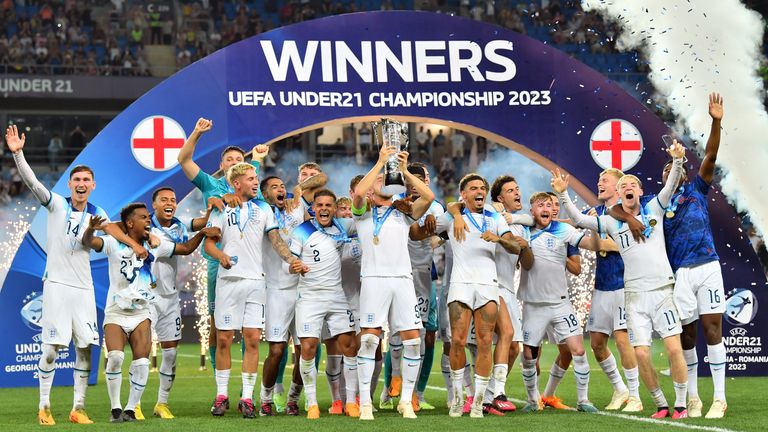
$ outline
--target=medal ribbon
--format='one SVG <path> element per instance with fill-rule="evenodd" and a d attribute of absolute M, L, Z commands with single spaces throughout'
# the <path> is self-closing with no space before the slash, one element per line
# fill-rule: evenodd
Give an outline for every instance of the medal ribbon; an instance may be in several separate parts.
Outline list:
<path fill-rule="evenodd" d="M 68 226 L 67 229 L 71 228 L 69 224 L 70 219 L 73 208 L 71 198 L 66 198 L 68 205 L 66 215 L 66 221 Z M 80 221 L 78 227 L 78 233 L 82 228 L 82 224 L 83 226 L 85 216 L 87 212 L 87 201 L 82 212 Z M 70 239 L 70 245 L 71 251 L 74 251 L 75 247 L 77 243 L 77 234 L 73 234 L 73 239 Z"/>
<path fill-rule="evenodd" d="M 480 226 L 469 211 L 465 208 L 462 212 L 463 215 L 466 215 L 470 222 L 478 229 L 480 233 L 484 233 L 487 229 L 487 220 L 484 214 L 485 213 L 481 213 L 483 219 L 483 223 L 482 227 Z"/>
<path fill-rule="evenodd" d="M 375 239 L 379 234 L 382 228 L 384 223 L 394 209 L 393 206 L 388 207 L 380 219 L 378 217 L 378 207 L 374 206 L 372 209 L 372 217 L 374 226 L 373 234 Z"/>
<path fill-rule="evenodd" d="M 328 232 L 317 222 L 315 218 L 309 219 L 313 225 L 317 230 L 326 235 L 330 237 L 338 243 L 348 243 L 352 241 L 336 218 L 333 218 L 332 221 L 333 226 L 339 230 L 340 234 L 332 234 Z"/>
<path fill-rule="evenodd" d="M 679 203 L 678 204 L 679 197 L 683 194 L 684 190 L 684 186 L 680 186 L 677 193 L 673 196 L 667 209 L 667 212 L 670 212 L 675 213 L 678 207 Z"/>
<path fill-rule="evenodd" d="M 166 234 L 176 243 L 185 243 L 188 239 L 188 235 L 186 227 L 180 220 L 175 217 L 171 218 L 171 228 L 167 228 L 162 226 L 157 219 L 156 214 L 152 214 L 151 221 L 152 226 L 157 228 L 162 231 Z M 175 225 L 179 225 L 181 233 L 178 237 L 175 233 L 176 230 L 171 229 Z"/>
<path fill-rule="evenodd" d="M 245 229 L 247 226 L 248 221 L 250 220 L 251 214 L 252 203 L 249 200 L 247 203 L 247 217 L 245 221 L 241 227 L 240 218 L 240 214 L 242 210 L 242 206 L 237 209 L 236 218 L 236 222 L 238 229 L 240 232 L 242 237 Z"/>

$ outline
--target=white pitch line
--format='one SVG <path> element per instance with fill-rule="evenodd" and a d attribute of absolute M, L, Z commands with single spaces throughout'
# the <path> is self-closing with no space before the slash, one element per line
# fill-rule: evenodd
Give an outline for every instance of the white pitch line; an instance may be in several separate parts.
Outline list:
<path fill-rule="evenodd" d="M 654 419 L 645 417 L 640 417 L 623 414 L 604 411 L 599 411 L 593 414 L 641 422 L 668 426 L 686 429 L 697 430 L 712 432 L 740 432 L 735 430 L 717 427 L 696 425 L 689 424 L 665 420 Z M 428 385 L 425 387 L 428 389 L 447 392 L 446 388 Z M 509 400 L 520 404 L 526 404 L 527 401 L 508 397 Z M 177 354 L 181 357 L 200 358 L 197 355 L 183 354 Z M 241 360 L 232 359 L 231 362 L 241 362 Z M 292 368 L 292 365 L 286 365 L 286 368 Z M 384 382 L 381 377 L 378 382 Z M 195 377 L 186 377 L 190 379 Z M 203 378 L 211 378 L 209 377 L 200 377 Z M 263 365 L 263 360 L 260 364 Z M 432 374 L 436 374 L 434 371 Z"/>
<path fill-rule="evenodd" d="M 640 417 L 623 414 L 604 411 L 598 411 L 596 414 L 604 416 L 636 421 L 647 423 L 662 425 L 687 429 L 697 430 L 713 432 L 737 432 L 739 431 L 729 429 L 716 427 L 695 425 L 665 420 L 661 420 L 643 417 Z M 445 388 L 428 385 L 427 388 L 432 390 L 447 391 Z M 527 401 L 508 397 L 509 400 L 520 404 L 527 403 Z M 572 407 L 571 410 L 576 411 Z"/>

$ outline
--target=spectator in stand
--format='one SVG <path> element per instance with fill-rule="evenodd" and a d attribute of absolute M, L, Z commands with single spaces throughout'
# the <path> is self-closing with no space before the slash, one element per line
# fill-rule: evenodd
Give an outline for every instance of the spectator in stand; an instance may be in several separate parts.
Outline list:
<path fill-rule="evenodd" d="M 149 23 L 151 31 L 151 35 L 150 44 L 162 44 L 163 24 L 162 18 L 162 14 L 155 9 L 149 13 Z"/>
<path fill-rule="evenodd" d="M 62 152 L 64 148 L 63 141 L 59 133 L 54 133 L 52 137 L 49 142 L 48 149 L 49 166 L 51 171 L 54 173 L 58 173 L 58 155 Z"/>

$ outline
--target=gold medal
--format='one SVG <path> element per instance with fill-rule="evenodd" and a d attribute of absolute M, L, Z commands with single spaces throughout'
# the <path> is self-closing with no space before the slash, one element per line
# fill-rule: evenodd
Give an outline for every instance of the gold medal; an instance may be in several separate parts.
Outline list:
<path fill-rule="evenodd" d="M 670 219 L 674 217 L 675 216 L 675 212 L 671 211 L 667 211 L 666 213 L 666 217 Z"/>
<path fill-rule="evenodd" d="M 655 227 L 657 224 L 657 220 L 655 219 L 651 219 L 649 222 L 650 227 Z"/>
<path fill-rule="evenodd" d="M 240 238 L 243 239 L 244 238 L 244 234 L 242 231 L 240 234 Z"/>
<path fill-rule="evenodd" d="M 280 231 L 284 234 L 287 235 L 289 234 L 289 232 L 288 228 L 284 228 Z"/>
<path fill-rule="evenodd" d="M 380 241 L 378 236 L 374 236 L 373 239 L 373 243 L 374 245 L 378 245 Z"/>
<path fill-rule="evenodd" d="M 602 250 L 598 252 L 601 257 L 605 257 L 607 256 L 607 252 L 603 250 Z"/>

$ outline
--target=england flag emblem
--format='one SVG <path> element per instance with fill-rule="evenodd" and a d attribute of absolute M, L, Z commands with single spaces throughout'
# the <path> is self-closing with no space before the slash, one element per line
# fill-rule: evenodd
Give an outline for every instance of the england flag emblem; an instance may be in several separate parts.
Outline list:
<path fill-rule="evenodd" d="M 603 122 L 595 128 L 590 139 L 590 152 L 595 162 L 603 169 L 614 168 L 624 171 L 628 170 L 635 166 L 640 159 L 643 151 L 643 144 L 642 137 L 638 129 L 630 122 L 620 119 L 611 119 Z"/>
<path fill-rule="evenodd" d="M 178 165 L 177 157 L 186 139 L 184 131 L 178 122 L 168 117 L 162 116 L 152 116 L 144 119 L 134 128 L 130 141 L 132 153 L 139 164 L 151 171 L 166 171 Z"/>

